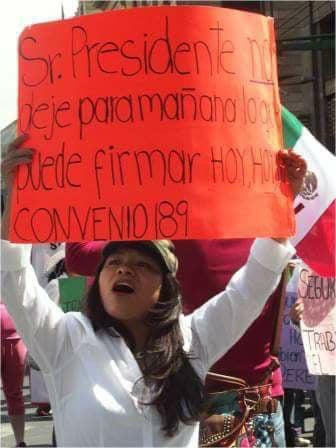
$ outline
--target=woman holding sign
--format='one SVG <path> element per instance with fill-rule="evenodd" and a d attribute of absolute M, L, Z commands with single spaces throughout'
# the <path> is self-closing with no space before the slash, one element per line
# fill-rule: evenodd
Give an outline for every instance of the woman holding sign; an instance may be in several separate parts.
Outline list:
<path fill-rule="evenodd" d="M 30 263 L 30 246 L 2 241 L 2 276 L 4 296 L 7 306 L 29 349 L 44 373 L 53 410 L 58 446 L 198 446 L 199 421 L 204 399 L 204 379 L 209 369 L 240 337 L 261 311 L 267 298 L 277 285 L 283 269 L 295 251 L 285 239 L 260 239 L 255 241 L 246 265 L 235 274 L 226 289 L 188 316 L 181 313 L 181 300 L 176 275 L 178 264 L 173 245 L 169 240 L 109 242 L 105 245 L 97 272 L 82 312 L 65 314 L 46 296 L 46 292 L 39 286 Z M 31 163 L 34 151 L 17 149 L 26 138 L 22 137 L 12 143 L 2 166 L 11 184 L 13 169 L 21 163 Z M 293 191 L 299 189 L 306 170 L 306 163 L 299 157 L 285 152 L 282 157 Z M 7 239 L 8 221 L 4 215 L 3 226 L 3 238 Z"/>

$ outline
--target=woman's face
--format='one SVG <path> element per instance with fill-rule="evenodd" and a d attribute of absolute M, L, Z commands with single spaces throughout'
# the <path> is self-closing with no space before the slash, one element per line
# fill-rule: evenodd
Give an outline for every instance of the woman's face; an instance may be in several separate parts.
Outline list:
<path fill-rule="evenodd" d="M 143 321 L 145 318 L 149 309 L 153 307 L 159 299 L 163 277 L 161 268 L 156 261 L 146 254 L 135 249 L 134 248 L 121 248 L 108 256 L 99 275 L 99 287 L 102 303 L 105 310 L 109 315 L 121 321 Z"/>

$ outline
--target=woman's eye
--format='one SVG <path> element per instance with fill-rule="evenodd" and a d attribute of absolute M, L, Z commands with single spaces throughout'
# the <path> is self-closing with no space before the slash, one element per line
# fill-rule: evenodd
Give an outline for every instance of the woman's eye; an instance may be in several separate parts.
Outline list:
<path fill-rule="evenodd" d="M 140 267 L 144 267 L 148 268 L 146 267 L 151 267 L 149 264 L 149 263 L 143 261 L 139 261 L 138 263 L 137 261 L 137 266 Z"/>
<path fill-rule="evenodd" d="M 138 261 L 136 265 L 138 268 L 145 269 L 150 271 L 154 271 L 155 270 L 154 266 L 150 263 L 146 261 Z"/>
<path fill-rule="evenodd" d="M 120 264 L 120 260 L 118 259 L 110 259 L 107 264 L 113 266 L 115 266 Z"/>

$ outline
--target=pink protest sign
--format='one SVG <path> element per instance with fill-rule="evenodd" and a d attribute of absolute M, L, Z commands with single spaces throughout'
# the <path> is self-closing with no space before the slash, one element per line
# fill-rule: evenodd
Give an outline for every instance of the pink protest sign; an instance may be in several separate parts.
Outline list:
<path fill-rule="evenodd" d="M 304 309 L 303 318 L 301 324 L 301 331 L 309 373 L 316 375 L 336 375 L 336 319 L 335 296 L 335 278 L 330 278 L 320 277 L 308 267 L 304 266 L 301 271 L 299 280 L 298 291 L 298 298 L 304 302 Z"/>

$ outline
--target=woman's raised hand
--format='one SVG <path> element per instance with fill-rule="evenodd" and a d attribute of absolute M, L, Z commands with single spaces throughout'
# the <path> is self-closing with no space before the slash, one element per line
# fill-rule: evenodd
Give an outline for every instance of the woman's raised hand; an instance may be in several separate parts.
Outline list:
<path fill-rule="evenodd" d="M 2 160 L 1 165 L 1 171 L 2 177 L 8 189 L 12 187 L 13 181 L 16 169 L 19 165 L 23 164 L 27 164 L 31 163 L 34 154 L 34 150 L 30 148 L 20 148 L 21 145 L 30 137 L 26 134 L 21 134 L 10 143 L 7 148 L 6 153 Z"/>
<path fill-rule="evenodd" d="M 302 188 L 304 183 L 304 179 L 307 171 L 307 163 L 301 156 L 294 152 L 290 148 L 290 150 L 279 150 L 280 165 L 284 168 L 286 172 L 287 178 L 291 187 L 294 198 L 300 192 Z M 287 238 L 271 238 L 274 240 L 282 244 L 286 244 Z"/>
<path fill-rule="evenodd" d="M 307 164 L 305 160 L 299 155 L 290 149 L 291 150 L 283 150 L 279 151 L 280 163 L 285 169 L 287 174 L 287 178 L 291 186 L 294 197 L 300 192 L 302 188 L 304 183 L 304 179 L 307 171 Z"/>
<path fill-rule="evenodd" d="M 1 173 L 4 184 L 6 187 L 7 197 L 5 201 L 5 205 L 2 217 L 1 236 L 4 240 L 8 238 L 9 226 L 10 204 L 15 173 L 18 166 L 24 164 L 31 164 L 35 150 L 31 148 L 19 148 L 29 137 L 27 134 L 21 134 L 10 143 L 9 144 L 1 163 Z"/>

